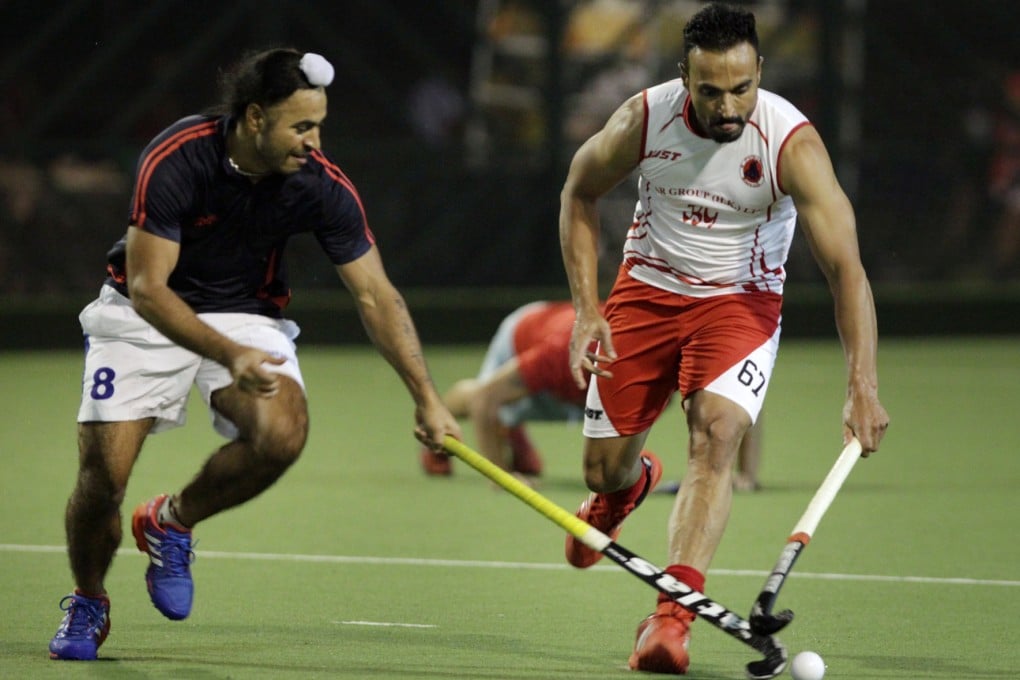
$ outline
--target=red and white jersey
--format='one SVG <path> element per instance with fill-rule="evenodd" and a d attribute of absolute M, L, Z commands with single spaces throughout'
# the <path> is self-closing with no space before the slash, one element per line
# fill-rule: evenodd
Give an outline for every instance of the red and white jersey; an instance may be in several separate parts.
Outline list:
<path fill-rule="evenodd" d="M 624 245 L 624 264 L 633 278 L 662 289 L 695 297 L 754 291 L 782 293 L 787 259 L 797 218 L 792 198 L 779 187 L 778 161 L 784 144 L 799 127 L 810 124 L 804 115 L 787 101 L 773 93 L 759 89 L 757 106 L 739 139 L 721 144 L 694 132 L 691 123 L 694 114 L 689 95 L 680 78 L 647 89 L 644 93 L 645 114 L 638 199 L 633 222 Z"/>

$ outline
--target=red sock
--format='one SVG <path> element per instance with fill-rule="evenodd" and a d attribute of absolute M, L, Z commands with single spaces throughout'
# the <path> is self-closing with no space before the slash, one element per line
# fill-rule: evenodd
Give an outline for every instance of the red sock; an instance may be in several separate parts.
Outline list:
<path fill-rule="evenodd" d="M 534 449 L 533 445 L 524 427 L 520 425 L 508 428 L 507 434 L 511 449 L 516 454 L 520 455 Z"/>
<path fill-rule="evenodd" d="M 705 576 L 701 572 L 694 568 L 686 565 L 670 565 L 664 571 L 698 592 L 703 592 L 704 588 Z M 661 603 L 673 601 L 671 597 L 664 593 L 659 593 L 658 598 L 658 603 Z"/>

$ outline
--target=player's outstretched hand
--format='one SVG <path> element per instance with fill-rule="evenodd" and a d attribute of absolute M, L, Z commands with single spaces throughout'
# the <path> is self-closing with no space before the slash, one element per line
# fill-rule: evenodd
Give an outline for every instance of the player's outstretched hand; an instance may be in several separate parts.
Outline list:
<path fill-rule="evenodd" d="M 889 416 L 876 394 L 863 394 L 855 393 L 848 397 L 844 407 L 844 440 L 848 441 L 855 435 L 861 444 L 863 457 L 867 457 L 873 452 L 877 451 L 889 424 Z"/>
<path fill-rule="evenodd" d="M 463 436 L 459 423 L 452 415 L 446 406 L 439 399 L 427 405 L 419 405 L 415 411 L 415 418 L 416 426 L 414 432 L 415 437 L 424 445 L 437 452 L 445 452 L 442 443 L 447 435 L 460 440 Z"/>
<path fill-rule="evenodd" d="M 578 387 L 583 390 L 587 385 L 586 372 L 605 378 L 612 378 L 612 373 L 603 367 L 617 357 L 612 341 L 609 325 L 603 316 L 596 314 L 587 315 L 580 313 L 576 317 L 570 340 L 570 370 Z"/>

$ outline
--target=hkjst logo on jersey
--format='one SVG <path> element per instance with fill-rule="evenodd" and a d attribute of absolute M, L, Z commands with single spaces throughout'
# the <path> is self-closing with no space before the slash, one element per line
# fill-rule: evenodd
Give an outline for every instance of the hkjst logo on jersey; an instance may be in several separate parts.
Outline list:
<path fill-rule="evenodd" d="M 760 158 L 752 155 L 743 160 L 741 166 L 741 179 L 748 185 L 754 187 L 760 186 L 764 180 L 764 167 Z"/>
<path fill-rule="evenodd" d="M 201 216 L 195 219 L 192 226 L 199 227 L 206 227 L 211 226 L 218 221 L 218 216 L 214 214 L 209 215 Z"/>

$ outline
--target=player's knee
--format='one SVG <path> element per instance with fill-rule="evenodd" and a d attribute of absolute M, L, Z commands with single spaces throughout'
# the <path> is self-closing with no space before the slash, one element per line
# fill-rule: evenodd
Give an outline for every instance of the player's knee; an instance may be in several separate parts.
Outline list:
<path fill-rule="evenodd" d="M 598 493 L 609 493 L 623 489 L 627 486 L 633 471 L 631 466 L 625 464 L 625 457 L 622 451 L 604 452 L 597 449 L 588 449 L 584 458 L 584 477 L 586 485 L 589 489 Z"/>
<path fill-rule="evenodd" d="M 83 465 L 79 470 L 75 487 L 70 502 L 71 507 L 77 512 L 96 516 L 117 513 L 124 500 L 126 491 L 126 484 L 118 484 L 103 466 L 93 466 Z"/>
<path fill-rule="evenodd" d="M 104 451 L 103 447 L 85 442 L 81 442 L 79 468 L 75 488 L 75 495 L 85 506 L 106 510 L 119 508 L 125 497 L 127 482 L 127 475 L 117 473 L 118 466 L 111 464 L 109 455 Z"/>
<path fill-rule="evenodd" d="M 691 446 L 690 457 L 690 464 L 707 466 L 714 471 L 727 470 L 734 462 L 741 442 L 748 426 L 743 420 L 727 415 L 720 415 L 690 427 Z"/>
<path fill-rule="evenodd" d="M 590 464 L 586 461 L 584 468 L 584 478 L 587 488 L 598 493 L 605 493 L 611 491 L 609 481 L 607 481 L 613 477 L 603 464 L 598 463 Z"/>
<path fill-rule="evenodd" d="M 252 440 L 253 448 L 260 459 L 274 468 L 285 469 L 295 462 L 301 454 L 307 439 L 308 431 L 308 414 L 303 410 L 295 413 L 278 414 L 261 424 Z"/>

